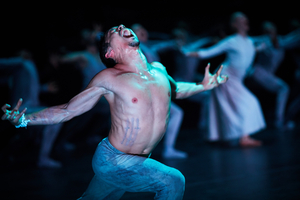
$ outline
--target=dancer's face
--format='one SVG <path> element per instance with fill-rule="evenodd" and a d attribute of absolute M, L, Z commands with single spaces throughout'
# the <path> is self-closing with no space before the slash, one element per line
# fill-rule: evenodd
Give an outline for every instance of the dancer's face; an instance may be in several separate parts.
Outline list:
<path fill-rule="evenodd" d="M 106 38 L 106 42 L 110 43 L 110 46 L 107 53 L 105 55 L 106 58 L 118 59 L 123 57 L 123 54 L 133 49 L 139 48 L 140 40 L 139 42 L 138 38 L 134 32 L 130 29 L 121 24 L 121 25 L 113 27 L 107 32 Z"/>
<path fill-rule="evenodd" d="M 276 27 L 273 23 L 269 22 L 265 22 L 263 25 L 263 30 L 264 32 L 272 37 L 276 37 L 277 33 L 277 31 Z"/>
<path fill-rule="evenodd" d="M 110 44 L 113 49 L 123 47 L 123 48 L 130 47 L 138 47 L 140 42 L 139 42 L 138 38 L 134 32 L 130 29 L 121 24 L 121 25 L 113 27 L 108 31 L 107 40 L 109 40 Z"/>
<path fill-rule="evenodd" d="M 241 14 L 239 16 L 238 14 L 232 22 L 232 25 L 236 30 L 241 31 L 246 31 L 246 33 L 249 29 L 249 23 L 248 19 L 245 15 Z"/>

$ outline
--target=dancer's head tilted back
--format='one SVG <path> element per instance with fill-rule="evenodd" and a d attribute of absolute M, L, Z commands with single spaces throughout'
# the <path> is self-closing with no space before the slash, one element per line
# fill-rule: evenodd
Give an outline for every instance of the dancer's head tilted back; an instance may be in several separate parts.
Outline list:
<path fill-rule="evenodd" d="M 99 54 L 102 61 L 108 68 L 110 68 L 114 67 L 117 63 L 121 62 L 124 55 L 128 53 L 132 50 L 139 48 L 140 42 L 138 38 L 134 32 L 130 29 L 121 24 L 121 25 L 110 28 L 106 33 L 101 35 L 98 39 L 98 42 Z"/>

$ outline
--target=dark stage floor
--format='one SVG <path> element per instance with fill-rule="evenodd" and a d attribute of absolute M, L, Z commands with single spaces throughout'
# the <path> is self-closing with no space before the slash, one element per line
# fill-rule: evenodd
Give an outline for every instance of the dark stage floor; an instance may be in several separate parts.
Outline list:
<path fill-rule="evenodd" d="M 161 158 L 160 154 L 162 147 L 162 142 L 154 151 L 152 157 L 170 166 L 177 168 L 183 173 L 186 178 L 186 189 L 184 197 L 185 200 L 209 199 L 216 200 L 221 199 L 238 200 L 243 199 L 256 200 L 281 199 L 288 200 L 300 198 L 300 128 L 296 127 L 293 131 L 280 131 L 272 129 L 267 129 L 255 135 L 255 137 L 263 140 L 265 145 L 261 147 L 248 149 L 221 147 L 205 143 L 202 139 L 201 133 L 194 129 L 189 130 L 185 129 L 181 130 L 177 144 L 177 148 L 189 152 L 189 158 L 184 160 L 165 160 Z M 63 167 L 59 169 L 39 169 L 34 166 L 35 153 L 24 153 L 23 160 L 16 162 L 1 161 L 1 195 L 0 199 L 6 200 L 74 200 L 79 197 L 85 190 L 93 176 L 91 165 L 92 154 L 95 149 L 95 145 L 89 146 L 83 144 L 72 152 L 60 152 L 56 151 L 54 156 L 63 162 Z M 123 200 L 143 199 L 144 200 L 153 199 L 154 194 L 148 193 L 124 193 Z"/>

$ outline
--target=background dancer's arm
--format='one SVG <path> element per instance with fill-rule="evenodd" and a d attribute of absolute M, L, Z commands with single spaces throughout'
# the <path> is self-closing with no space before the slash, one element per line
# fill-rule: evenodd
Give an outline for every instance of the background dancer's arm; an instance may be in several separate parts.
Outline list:
<path fill-rule="evenodd" d="M 191 57 L 197 57 L 201 59 L 205 59 L 220 55 L 220 54 L 224 53 L 231 48 L 231 42 L 230 38 L 226 38 L 218 42 L 218 43 L 206 48 L 201 48 L 196 51 L 184 52 L 185 55 Z"/>

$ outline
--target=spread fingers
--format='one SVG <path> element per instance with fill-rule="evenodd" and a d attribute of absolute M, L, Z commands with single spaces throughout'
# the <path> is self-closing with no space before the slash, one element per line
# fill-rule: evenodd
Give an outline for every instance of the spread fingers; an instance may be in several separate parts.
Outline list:
<path fill-rule="evenodd" d="M 22 103 L 22 98 L 20 98 L 17 104 L 13 110 L 18 111 Z"/>

